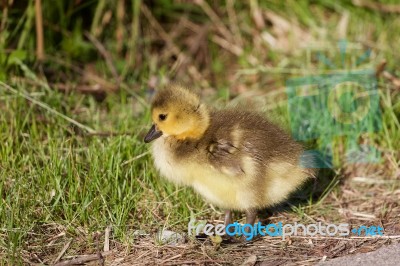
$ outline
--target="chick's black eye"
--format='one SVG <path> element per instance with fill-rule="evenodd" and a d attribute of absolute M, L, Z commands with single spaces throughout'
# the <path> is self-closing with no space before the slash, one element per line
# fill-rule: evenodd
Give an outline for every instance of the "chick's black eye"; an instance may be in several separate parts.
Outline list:
<path fill-rule="evenodd" d="M 162 121 L 166 120 L 167 116 L 166 114 L 160 114 L 159 116 L 159 120 Z"/>

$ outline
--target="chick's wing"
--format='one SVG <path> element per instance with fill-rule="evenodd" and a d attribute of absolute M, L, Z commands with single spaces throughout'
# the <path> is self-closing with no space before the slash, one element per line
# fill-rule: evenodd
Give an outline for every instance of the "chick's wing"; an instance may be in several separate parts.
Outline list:
<path fill-rule="evenodd" d="M 209 161 L 213 167 L 226 174 L 230 176 L 236 176 L 240 175 L 245 174 L 242 166 L 241 153 L 240 149 L 237 147 L 231 142 L 225 139 L 220 139 L 210 143 L 210 144 L 207 148 Z"/>

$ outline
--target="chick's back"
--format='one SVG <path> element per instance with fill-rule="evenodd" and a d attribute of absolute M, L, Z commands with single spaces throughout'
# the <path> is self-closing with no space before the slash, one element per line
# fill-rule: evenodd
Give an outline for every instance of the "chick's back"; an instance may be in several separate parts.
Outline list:
<path fill-rule="evenodd" d="M 205 134 L 204 142 L 209 142 L 211 146 L 216 143 L 230 143 L 235 149 L 230 150 L 234 153 L 237 153 L 243 156 L 250 155 L 257 162 L 264 165 L 271 160 L 285 159 L 294 162 L 303 150 L 302 146 L 293 140 L 287 133 L 277 126 L 269 121 L 261 114 L 255 112 L 251 112 L 243 110 L 230 109 L 218 111 L 213 112 L 209 129 Z"/>

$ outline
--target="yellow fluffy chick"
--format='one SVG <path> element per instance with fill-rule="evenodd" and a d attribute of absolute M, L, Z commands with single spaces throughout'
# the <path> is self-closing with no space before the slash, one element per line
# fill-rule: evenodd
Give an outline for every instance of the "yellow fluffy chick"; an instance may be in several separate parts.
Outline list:
<path fill-rule="evenodd" d="M 231 210 L 246 211 L 247 223 L 254 224 L 257 210 L 274 205 L 283 201 L 307 179 L 313 173 L 311 169 L 300 168 L 300 156 L 303 151 L 302 146 L 291 139 L 289 135 L 258 113 L 236 108 L 213 111 L 200 101 L 199 97 L 189 90 L 177 85 L 171 85 L 158 91 L 153 99 L 151 109 L 153 125 L 143 141 L 147 143 L 155 140 L 152 145 L 152 153 L 156 167 L 163 176 L 173 182 L 191 187 L 211 203 L 226 210 L 225 223 L 231 223 Z"/>

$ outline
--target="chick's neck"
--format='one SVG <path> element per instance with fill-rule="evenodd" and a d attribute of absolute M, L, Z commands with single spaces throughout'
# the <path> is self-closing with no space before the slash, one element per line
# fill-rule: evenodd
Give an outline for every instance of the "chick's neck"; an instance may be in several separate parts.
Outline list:
<path fill-rule="evenodd" d="M 196 140 L 200 139 L 208 128 L 210 123 L 210 116 L 208 111 L 206 107 L 205 106 L 201 106 L 198 112 L 199 112 L 199 116 L 195 118 L 192 126 L 191 129 L 180 134 L 176 136 L 176 138 L 181 140 L 188 139 L 192 139 Z"/>

